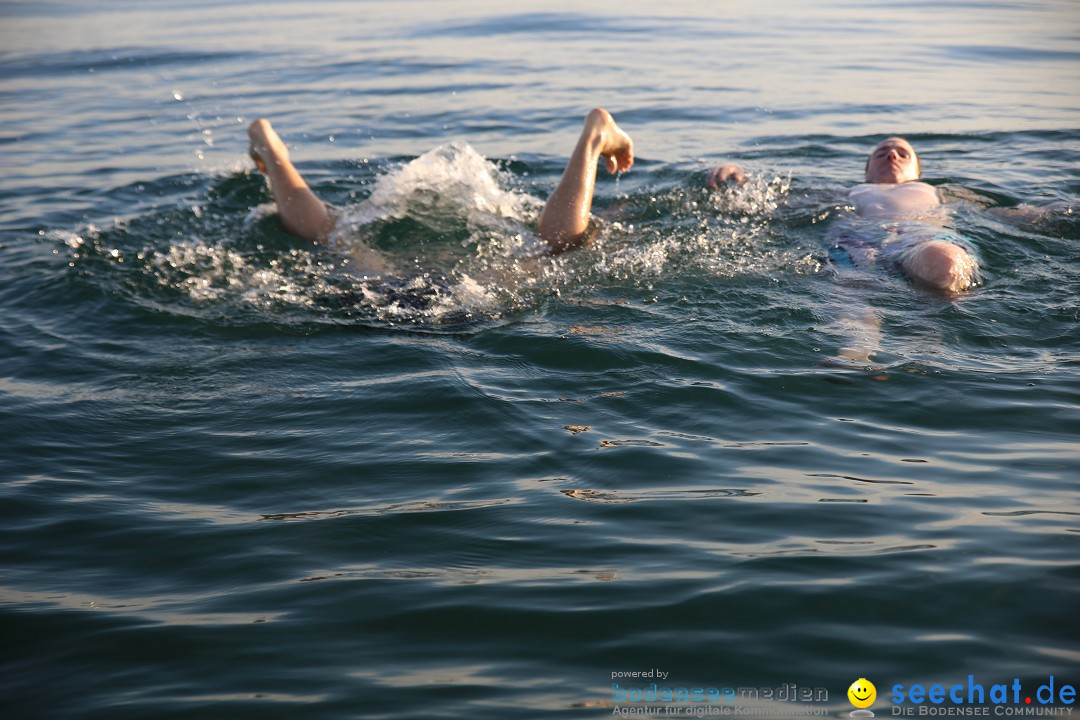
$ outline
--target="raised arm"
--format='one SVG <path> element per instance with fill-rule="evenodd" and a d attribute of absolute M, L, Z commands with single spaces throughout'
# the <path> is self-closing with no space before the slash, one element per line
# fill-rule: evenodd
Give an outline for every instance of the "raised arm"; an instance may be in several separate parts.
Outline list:
<path fill-rule="evenodd" d="M 628 170 L 633 164 L 633 141 L 615 122 L 606 110 L 596 108 L 586 116 L 584 127 L 558 186 L 548 199 L 538 220 L 538 232 L 547 243 L 553 255 L 577 247 L 586 237 L 599 159 L 603 156 L 609 173 Z"/>

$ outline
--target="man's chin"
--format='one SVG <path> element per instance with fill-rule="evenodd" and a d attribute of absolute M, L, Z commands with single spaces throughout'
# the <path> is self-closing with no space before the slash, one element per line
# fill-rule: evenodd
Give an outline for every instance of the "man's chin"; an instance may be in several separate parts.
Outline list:
<path fill-rule="evenodd" d="M 872 180 L 870 182 L 874 184 L 898 184 L 904 182 L 899 175 L 895 173 L 881 173 Z"/>

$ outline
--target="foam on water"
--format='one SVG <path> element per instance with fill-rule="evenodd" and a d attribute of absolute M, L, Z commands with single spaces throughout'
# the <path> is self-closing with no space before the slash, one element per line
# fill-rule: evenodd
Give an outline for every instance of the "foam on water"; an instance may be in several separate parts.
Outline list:
<path fill-rule="evenodd" d="M 726 187 L 714 193 L 701 186 L 680 186 L 638 196 L 624 196 L 626 217 L 611 223 L 598 237 L 595 267 L 599 275 L 646 282 L 691 271 L 718 278 L 816 272 L 821 268 L 821 249 L 804 247 L 777 231 L 776 224 L 783 221 L 791 188 L 790 177 L 764 176 L 753 177 L 745 185 Z"/>
<path fill-rule="evenodd" d="M 411 217 L 425 219 L 436 229 L 447 228 L 447 222 L 459 219 L 479 228 L 489 226 L 495 218 L 504 218 L 524 223 L 534 218 L 540 203 L 534 198 L 504 190 L 498 168 L 465 143 L 452 143 L 434 148 L 412 161 L 378 178 L 369 198 L 364 202 L 342 211 L 336 236 L 339 240 L 357 233 L 362 226 L 381 220 Z"/>
<path fill-rule="evenodd" d="M 233 321 L 314 322 L 361 319 L 377 322 L 428 324 L 500 315 L 520 301 L 499 275 L 515 274 L 518 260 L 536 256 L 543 245 L 529 228 L 540 204 L 535 198 L 501 188 L 502 172 L 465 144 L 440 147 L 378 178 L 370 198 L 338 210 L 338 227 L 327 250 L 305 244 L 281 232 L 274 203 L 259 202 L 239 213 L 244 198 L 261 178 L 245 172 L 213 176 L 205 197 L 192 202 L 190 197 L 120 221 L 105 230 L 89 224 L 76 232 L 56 231 L 51 235 L 63 246 L 76 273 L 107 290 L 119 290 L 139 304 Z"/>

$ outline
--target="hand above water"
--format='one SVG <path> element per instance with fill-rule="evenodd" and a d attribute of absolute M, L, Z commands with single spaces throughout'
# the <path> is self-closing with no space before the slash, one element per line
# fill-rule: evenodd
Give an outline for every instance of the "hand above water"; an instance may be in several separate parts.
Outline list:
<path fill-rule="evenodd" d="M 712 170 L 708 177 L 707 183 L 712 190 L 718 190 L 722 184 L 727 183 L 744 184 L 747 180 L 744 170 L 738 164 L 731 163 L 721 165 Z"/>

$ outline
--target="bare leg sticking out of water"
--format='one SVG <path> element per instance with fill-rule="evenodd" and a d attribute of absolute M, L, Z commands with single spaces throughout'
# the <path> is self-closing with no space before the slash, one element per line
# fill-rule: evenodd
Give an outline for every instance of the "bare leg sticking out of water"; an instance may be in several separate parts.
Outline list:
<path fill-rule="evenodd" d="M 290 160 L 287 148 L 268 120 L 259 118 L 250 124 L 248 131 L 251 142 L 251 154 L 259 171 L 267 175 L 285 229 L 290 233 L 312 242 L 325 243 L 334 225 L 333 219 L 326 205 L 314 194 Z"/>
<path fill-rule="evenodd" d="M 633 140 L 616 124 L 609 112 L 598 108 L 587 114 L 584 127 L 558 186 L 548 199 L 538 221 L 538 232 L 547 243 L 552 255 L 577 247 L 586 238 L 598 164 L 603 157 L 610 173 L 626 171 L 633 165 Z M 284 227 L 288 232 L 313 242 L 325 243 L 334 226 L 334 221 L 327 207 L 311 190 L 291 161 L 287 148 L 268 120 L 259 118 L 250 124 L 248 131 L 251 142 L 251 154 L 259 171 L 267 175 Z"/>
<path fill-rule="evenodd" d="M 558 186 L 548 199 L 538 221 L 538 232 L 547 243 L 552 254 L 557 254 L 578 246 L 585 240 L 593 197 L 597 168 L 601 157 L 605 158 L 607 170 L 612 173 L 628 170 L 634 164 L 633 141 L 615 122 L 606 110 L 596 108 L 586 116 L 584 127 Z"/>

